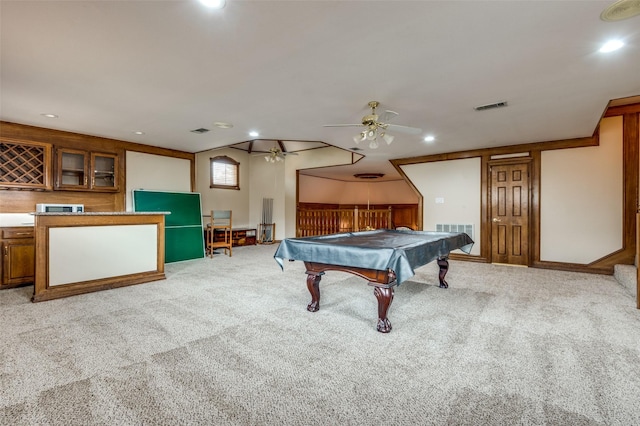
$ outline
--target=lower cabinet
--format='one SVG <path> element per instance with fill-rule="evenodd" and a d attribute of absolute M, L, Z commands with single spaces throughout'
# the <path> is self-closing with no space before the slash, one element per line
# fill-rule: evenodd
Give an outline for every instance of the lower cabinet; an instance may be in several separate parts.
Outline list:
<path fill-rule="evenodd" d="M 35 270 L 35 257 L 34 230 L 30 227 L 5 227 L 0 229 L 0 247 L 2 251 L 2 259 L 0 272 L 0 289 L 14 287 L 25 284 L 30 284 L 34 282 Z"/>
<path fill-rule="evenodd" d="M 231 236 L 232 240 L 232 246 L 236 247 L 237 246 L 256 245 L 256 228 L 236 228 L 232 230 Z M 214 242 L 224 241 L 224 231 L 220 230 L 216 230 L 214 236 Z"/>

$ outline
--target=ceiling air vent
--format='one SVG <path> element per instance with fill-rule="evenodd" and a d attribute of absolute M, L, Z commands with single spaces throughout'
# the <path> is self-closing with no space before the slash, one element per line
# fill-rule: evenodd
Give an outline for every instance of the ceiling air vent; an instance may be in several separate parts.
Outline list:
<path fill-rule="evenodd" d="M 619 0 L 614 3 L 608 7 L 601 13 L 600 18 L 604 21 L 611 22 L 623 20 L 640 14 L 640 0 Z"/>
<path fill-rule="evenodd" d="M 190 131 L 193 133 L 196 133 L 201 134 L 209 132 L 211 130 L 204 128 L 200 128 L 196 129 Z"/>
<path fill-rule="evenodd" d="M 498 102 L 490 104 L 483 105 L 475 107 L 473 108 L 477 111 L 480 111 L 498 108 L 505 107 L 507 106 L 507 101 L 500 101 L 502 102 Z"/>
<path fill-rule="evenodd" d="M 359 179 L 377 179 L 382 177 L 385 175 L 382 173 L 356 173 L 358 174 L 354 174 L 353 176 Z"/>

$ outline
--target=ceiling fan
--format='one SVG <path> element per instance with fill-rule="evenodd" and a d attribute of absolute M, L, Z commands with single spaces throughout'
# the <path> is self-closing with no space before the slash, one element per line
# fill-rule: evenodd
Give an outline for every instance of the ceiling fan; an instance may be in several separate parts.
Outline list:
<path fill-rule="evenodd" d="M 284 161 L 286 155 L 299 155 L 295 152 L 286 152 L 277 147 L 269 148 L 269 152 L 265 156 L 265 161 L 273 163 L 275 162 Z"/>
<path fill-rule="evenodd" d="M 365 127 L 362 131 L 353 137 L 354 142 L 357 144 L 368 139 L 370 148 L 374 149 L 378 147 L 378 137 L 382 138 L 387 144 L 391 144 L 394 140 L 394 136 L 387 133 L 388 130 L 412 134 L 420 134 L 423 130 L 418 128 L 393 124 L 387 122 L 399 114 L 398 113 L 387 109 L 381 117 L 376 113 L 376 109 L 379 105 L 379 101 L 371 101 L 367 104 L 371 109 L 371 114 L 365 115 L 362 119 L 361 124 L 338 124 L 324 125 L 324 127 Z"/>

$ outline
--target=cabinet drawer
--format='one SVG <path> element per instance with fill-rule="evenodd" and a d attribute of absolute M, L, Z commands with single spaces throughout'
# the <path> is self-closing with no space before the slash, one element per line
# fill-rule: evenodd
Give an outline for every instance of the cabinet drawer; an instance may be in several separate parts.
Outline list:
<path fill-rule="evenodd" d="M 26 227 L 23 229 L 2 229 L 2 239 L 25 238 L 34 238 L 34 232 L 33 228 Z"/>

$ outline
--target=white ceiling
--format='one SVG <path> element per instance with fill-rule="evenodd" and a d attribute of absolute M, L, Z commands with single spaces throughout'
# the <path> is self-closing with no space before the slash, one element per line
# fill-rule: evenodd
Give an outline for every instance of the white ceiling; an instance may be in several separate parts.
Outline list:
<path fill-rule="evenodd" d="M 118 139 L 192 152 L 197 152 L 253 139 L 247 132 L 257 130 L 263 139 L 321 141 L 350 150 L 358 128 L 325 128 L 324 124 L 359 123 L 371 99 L 400 114 L 392 123 L 424 129 L 418 136 L 395 133 L 394 143 L 372 150 L 362 143 L 364 160 L 335 176 L 346 179 L 356 172 L 382 172 L 392 178 L 398 176 L 387 160 L 470 149 L 591 136 L 609 100 L 640 95 L 640 15 L 616 22 L 603 22 L 598 16 L 612 1 L 297 1 L 227 0 L 227 7 L 218 11 L 207 10 L 197 1 L 0 1 L 1 36 L 0 116 L 2 120 Z M 624 39 L 625 48 L 605 55 L 597 51 L 602 43 L 613 37 Z M 507 100 L 507 108 L 476 112 L 475 106 Z M 214 122 L 233 123 L 232 129 L 216 128 Z M 437 140 L 427 145 L 422 137 L 432 133 Z M 212 129 L 203 135 L 189 132 L 198 128 Z M 44 118 L 41 113 L 58 114 L 58 119 Z"/>

